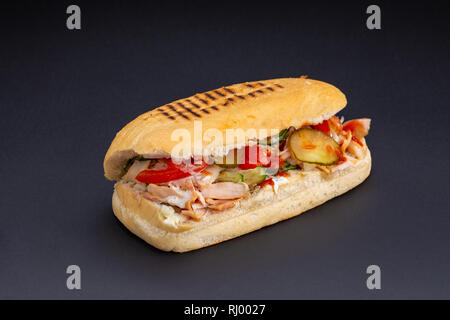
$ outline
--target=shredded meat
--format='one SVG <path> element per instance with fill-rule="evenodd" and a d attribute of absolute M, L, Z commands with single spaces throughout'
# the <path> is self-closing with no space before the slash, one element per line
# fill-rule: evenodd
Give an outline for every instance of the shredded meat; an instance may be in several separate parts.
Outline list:
<path fill-rule="evenodd" d="M 202 193 L 205 198 L 220 199 L 234 199 L 243 197 L 248 194 L 249 188 L 247 184 L 240 182 L 241 183 L 225 182 L 220 182 L 209 185 L 201 190 Z"/>
<path fill-rule="evenodd" d="M 234 207 L 237 202 L 241 200 L 241 198 L 237 199 L 229 200 L 221 200 L 209 199 L 205 200 L 209 203 L 208 208 L 219 211 L 221 211 Z"/>
<path fill-rule="evenodd" d="M 350 141 L 350 142 L 347 149 L 348 152 L 353 155 L 358 159 L 360 159 L 364 158 L 364 154 L 363 147 L 354 141 Z"/>
<path fill-rule="evenodd" d="M 201 204 L 195 203 L 191 206 L 190 210 L 182 210 L 181 213 L 197 221 L 201 220 L 201 217 L 205 215 L 206 214 L 206 210 L 207 208 L 202 206 Z"/>
<path fill-rule="evenodd" d="M 186 208 L 190 208 L 191 203 L 196 200 L 196 196 L 192 191 L 184 190 L 177 188 L 173 186 L 161 186 L 154 184 L 149 184 L 147 187 L 147 192 L 144 193 L 144 197 L 150 200 L 158 202 L 163 202 L 171 204 L 183 209 Z"/>

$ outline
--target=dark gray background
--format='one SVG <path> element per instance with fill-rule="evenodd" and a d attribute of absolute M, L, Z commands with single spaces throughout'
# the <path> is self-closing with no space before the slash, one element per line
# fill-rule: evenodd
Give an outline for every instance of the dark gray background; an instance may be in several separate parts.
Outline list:
<path fill-rule="evenodd" d="M 2 5 L 0 24 L 0 125 L 1 147 L 0 298 L 110 298 L 187 299 L 246 298 L 259 299 L 342 298 L 450 298 L 449 131 L 449 26 L 447 10 L 440 2 L 425 2 L 420 6 L 407 2 L 377 2 L 382 8 L 382 30 L 370 31 L 365 26 L 367 2 L 250 2 L 216 2 L 157 4 L 130 1 L 76 2 L 82 8 L 82 31 L 70 31 L 65 28 L 67 2 L 18 2 Z M 352 191 L 300 216 L 228 242 L 187 254 L 163 253 L 146 244 L 126 230 L 114 217 L 111 208 L 112 183 L 104 179 L 102 164 L 104 155 L 116 132 L 135 117 L 151 108 L 192 94 L 232 83 L 304 74 L 334 84 L 346 93 L 349 104 L 342 114 L 347 117 L 371 117 L 373 124 L 368 141 L 373 154 L 373 171 L 367 181 Z M 66 267 L 71 264 L 80 265 L 82 270 L 82 291 L 66 290 Z M 370 292 L 366 287 L 366 266 L 378 264 L 382 271 L 382 290 Z"/>

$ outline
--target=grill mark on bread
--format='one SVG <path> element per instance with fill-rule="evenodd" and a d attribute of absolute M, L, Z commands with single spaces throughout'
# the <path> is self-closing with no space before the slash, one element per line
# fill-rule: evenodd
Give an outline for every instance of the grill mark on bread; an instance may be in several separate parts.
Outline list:
<path fill-rule="evenodd" d="M 202 98 L 197 95 L 193 96 L 196 98 L 201 102 L 207 106 L 209 106 L 209 102 L 206 100 Z"/>
<path fill-rule="evenodd" d="M 171 115 L 165 111 L 164 107 L 160 107 L 154 110 L 161 112 L 159 113 L 170 119 L 171 120 L 175 120 L 175 117 Z"/>
<path fill-rule="evenodd" d="M 189 99 L 186 99 L 185 101 L 193 106 L 197 109 L 198 109 L 202 112 L 207 114 L 211 113 L 210 112 L 204 108 L 202 108 L 197 104 L 193 102 Z"/>
<path fill-rule="evenodd" d="M 206 114 L 211 114 L 211 110 L 220 111 L 219 105 L 227 107 L 235 102 L 239 99 L 244 101 L 248 97 L 254 98 L 258 95 L 262 95 L 268 92 L 274 92 L 278 88 L 285 88 L 276 82 L 272 87 L 269 83 L 259 82 L 255 82 L 253 83 L 245 83 L 246 86 L 255 90 L 250 91 L 243 89 L 240 90 L 240 94 L 236 94 L 236 89 L 228 87 L 224 87 L 214 90 L 199 94 L 195 94 L 193 97 L 185 99 L 181 102 L 175 102 L 159 108 L 157 109 L 165 116 L 172 120 L 176 119 L 177 115 L 187 120 L 192 120 L 188 117 L 187 112 L 198 118 L 202 118 L 200 112 Z M 166 112 L 168 108 L 177 114 L 171 115 Z M 215 105 L 211 105 L 210 101 L 216 101 Z M 182 108 L 180 109 L 174 108 L 174 104 Z M 220 103 L 220 98 L 222 98 L 226 101 Z M 190 99 L 194 98 L 200 102 L 199 103 Z"/>
<path fill-rule="evenodd" d="M 214 90 L 214 94 L 215 93 L 220 96 L 223 97 L 227 96 L 226 95 L 222 93 L 217 89 L 218 90 Z"/>
<path fill-rule="evenodd" d="M 185 101 L 193 106 L 198 109 L 201 109 L 201 107 L 197 104 L 193 102 L 189 99 L 186 99 Z"/>
<path fill-rule="evenodd" d="M 232 97 L 228 97 L 224 103 L 221 104 L 224 106 L 228 106 L 229 104 L 234 102 L 235 101 Z"/>
<path fill-rule="evenodd" d="M 177 101 L 177 105 L 178 105 L 188 112 L 190 113 L 196 117 L 200 118 L 202 116 L 200 115 L 184 105 L 182 104 L 184 103 L 178 102 Z"/>
<path fill-rule="evenodd" d="M 234 94 L 236 93 L 231 89 L 226 87 L 225 87 L 222 88 L 229 93 Z"/>
<path fill-rule="evenodd" d="M 166 112 L 162 112 L 162 114 L 168 117 L 169 119 L 174 120 L 175 120 L 175 117 L 174 117 L 170 115 Z"/>
<path fill-rule="evenodd" d="M 174 107 L 171 105 L 169 104 L 166 106 L 182 117 L 188 120 L 190 120 L 190 118 L 186 116 L 186 115 L 179 111 Z"/>
<path fill-rule="evenodd" d="M 227 100 L 223 103 L 221 104 L 224 106 L 228 106 L 232 101 L 233 103 L 233 99 L 231 98 L 227 98 Z"/>
<path fill-rule="evenodd" d="M 262 82 L 258 82 L 254 83 L 246 83 L 245 85 L 250 88 L 254 88 L 258 86 L 262 87 L 266 86 L 266 84 Z"/>
<path fill-rule="evenodd" d="M 216 98 L 207 92 L 206 91 L 205 96 L 213 100 L 216 100 Z"/>
<path fill-rule="evenodd" d="M 264 94 L 267 93 L 263 90 L 267 90 L 266 89 L 273 92 L 274 90 L 275 92 L 275 89 L 271 87 L 266 87 L 261 89 L 260 89 L 249 92 L 247 95 L 251 97 L 256 97 L 256 94 Z"/>

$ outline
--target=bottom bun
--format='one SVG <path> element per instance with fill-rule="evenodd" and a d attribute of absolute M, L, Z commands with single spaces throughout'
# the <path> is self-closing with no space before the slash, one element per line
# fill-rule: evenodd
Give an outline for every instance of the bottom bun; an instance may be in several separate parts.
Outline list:
<path fill-rule="evenodd" d="M 168 213 L 174 215 L 173 210 L 170 206 L 159 204 L 143 198 L 131 185 L 119 181 L 115 186 L 112 202 L 114 214 L 129 230 L 153 246 L 165 251 L 186 252 L 222 242 L 298 215 L 348 191 L 363 182 L 370 175 L 371 165 L 371 156 L 368 149 L 365 158 L 357 162 L 357 164 L 329 174 L 324 174 L 318 170 L 306 171 L 290 171 L 291 176 L 287 178 L 287 183 L 279 185 L 276 195 L 270 185 L 255 191 L 249 197 L 238 202 L 235 207 L 221 212 L 210 212 L 199 222 L 189 220 L 182 223 L 177 223 L 168 218 Z"/>

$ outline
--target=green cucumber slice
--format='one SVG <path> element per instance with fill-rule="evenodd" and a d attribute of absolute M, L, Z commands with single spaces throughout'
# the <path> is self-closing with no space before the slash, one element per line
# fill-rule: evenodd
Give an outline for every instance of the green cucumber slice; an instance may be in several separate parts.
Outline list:
<path fill-rule="evenodd" d="M 234 183 L 243 182 L 244 180 L 244 176 L 238 171 L 221 171 L 216 181 L 219 182 L 236 182 Z"/>
<path fill-rule="evenodd" d="M 266 172 L 264 168 L 262 167 L 258 167 L 253 169 L 248 170 L 244 170 L 240 171 L 242 173 L 243 177 L 243 182 L 247 183 L 249 185 L 256 185 L 264 181 L 266 177 Z"/>

